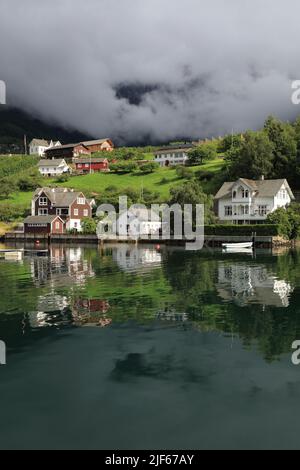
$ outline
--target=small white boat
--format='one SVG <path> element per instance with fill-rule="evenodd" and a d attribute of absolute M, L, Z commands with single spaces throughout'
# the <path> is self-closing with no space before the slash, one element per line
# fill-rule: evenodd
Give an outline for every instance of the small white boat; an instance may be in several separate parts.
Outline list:
<path fill-rule="evenodd" d="M 253 242 L 247 242 L 243 243 L 227 243 L 222 245 L 223 248 L 227 250 L 243 250 L 247 249 L 249 250 L 253 248 Z"/>

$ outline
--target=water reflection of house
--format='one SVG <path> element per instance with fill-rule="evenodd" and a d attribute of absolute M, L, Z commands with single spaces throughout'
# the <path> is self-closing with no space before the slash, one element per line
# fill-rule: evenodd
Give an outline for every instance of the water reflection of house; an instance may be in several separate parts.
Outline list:
<path fill-rule="evenodd" d="M 36 283 L 41 284 L 46 282 L 53 286 L 59 285 L 68 286 L 75 284 L 84 284 L 87 278 L 94 276 L 91 261 L 85 258 L 83 249 L 80 247 L 74 248 L 50 246 L 50 254 L 48 258 L 33 258 L 30 260 L 31 264 L 31 270 L 32 276 Z"/>
<path fill-rule="evenodd" d="M 39 296 L 37 303 L 37 311 L 28 313 L 28 317 L 29 323 L 31 328 L 54 327 L 60 327 L 72 324 L 72 318 L 69 306 L 69 302 L 67 297 L 65 296 L 55 294 L 52 290 L 49 294 Z"/>
<path fill-rule="evenodd" d="M 106 316 L 106 314 L 110 308 L 108 301 L 100 299 L 77 299 L 73 305 L 72 312 L 73 320 L 76 325 L 85 326 L 107 326 L 112 323 L 112 319 Z"/>
<path fill-rule="evenodd" d="M 153 248 L 143 248 L 132 246 L 124 245 L 120 245 L 115 249 L 113 251 L 113 259 L 118 265 L 122 270 L 127 271 L 139 270 L 143 269 L 154 268 L 160 266 L 162 261 L 162 254 Z"/>
<path fill-rule="evenodd" d="M 288 307 L 290 294 L 293 292 L 293 288 L 288 282 L 278 279 L 267 270 L 266 266 L 262 265 L 228 264 L 221 263 L 218 268 L 218 278 L 217 289 L 220 296 L 223 300 L 228 301 L 234 300 L 239 305 L 244 306 L 250 303 L 260 304 L 265 306 Z"/>
<path fill-rule="evenodd" d="M 179 313 L 172 310 L 171 311 L 167 310 L 168 311 L 162 311 L 158 312 L 157 317 L 157 319 L 161 321 L 176 322 L 184 322 L 188 321 L 188 314 L 186 313 Z"/>

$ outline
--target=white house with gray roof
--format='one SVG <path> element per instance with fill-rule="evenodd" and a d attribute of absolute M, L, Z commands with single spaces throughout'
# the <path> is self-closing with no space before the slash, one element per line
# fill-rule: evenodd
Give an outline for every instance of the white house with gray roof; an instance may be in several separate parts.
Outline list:
<path fill-rule="evenodd" d="M 45 155 L 46 150 L 50 148 L 59 146 L 62 144 L 58 141 L 53 141 L 51 140 L 50 142 L 44 139 L 32 139 L 32 140 L 29 145 L 29 154 L 32 155 L 37 155 L 41 157 Z"/>
<path fill-rule="evenodd" d="M 70 173 L 71 172 L 71 168 L 66 162 L 64 159 L 53 159 L 49 160 L 45 159 L 41 159 L 38 165 L 38 166 L 40 173 L 44 176 L 50 177 L 54 176 L 58 176 L 66 173 Z"/>
<path fill-rule="evenodd" d="M 234 182 L 225 182 L 218 192 L 215 197 L 215 206 L 217 214 L 221 222 L 230 222 L 236 224 L 247 224 L 264 223 L 269 214 L 281 207 L 287 207 L 295 198 L 291 189 L 286 179 L 270 180 L 266 180 L 262 176 L 260 180 L 252 180 L 241 178 Z"/>

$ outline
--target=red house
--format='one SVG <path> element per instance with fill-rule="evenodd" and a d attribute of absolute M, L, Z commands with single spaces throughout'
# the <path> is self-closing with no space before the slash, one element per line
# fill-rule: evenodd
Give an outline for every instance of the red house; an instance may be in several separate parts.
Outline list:
<path fill-rule="evenodd" d="M 110 152 L 114 150 L 114 145 L 111 139 L 107 138 L 103 139 L 101 139 L 89 141 L 81 142 L 82 145 L 89 149 L 91 153 L 106 151 Z"/>
<path fill-rule="evenodd" d="M 31 216 L 27 217 L 24 221 L 24 233 L 29 234 L 41 235 L 60 234 L 64 233 L 65 229 L 65 224 L 63 220 L 59 216 L 55 215 L 50 215 L 46 216 Z"/>
<path fill-rule="evenodd" d="M 74 160 L 76 167 L 77 172 L 83 174 L 89 173 L 104 172 L 108 172 L 109 170 L 109 163 L 108 159 L 104 158 L 82 158 Z"/>

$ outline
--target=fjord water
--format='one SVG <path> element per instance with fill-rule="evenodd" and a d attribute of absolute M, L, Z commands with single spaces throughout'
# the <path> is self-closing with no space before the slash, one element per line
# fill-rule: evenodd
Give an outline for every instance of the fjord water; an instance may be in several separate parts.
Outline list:
<path fill-rule="evenodd" d="M 292 342 L 300 338 L 300 251 L 292 250 L 281 253 L 259 252 L 254 256 L 242 254 L 223 254 L 217 251 L 188 252 L 178 248 L 162 248 L 160 252 L 150 246 L 139 247 L 121 245 L 108 248 L 52 246 L 45 257 L 30 256 L 19 262 L 0 260 L 0 338 L 7 344 L 7 366 L 0 366 L 0 449 L 121 449 L 300 448 L 300 367 L 291 363 Z"/>

